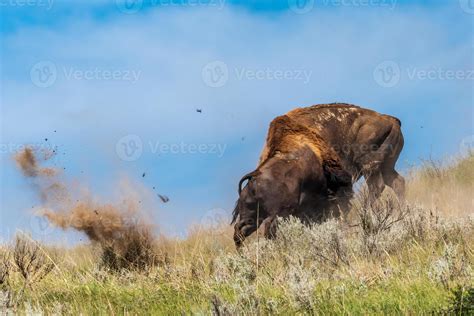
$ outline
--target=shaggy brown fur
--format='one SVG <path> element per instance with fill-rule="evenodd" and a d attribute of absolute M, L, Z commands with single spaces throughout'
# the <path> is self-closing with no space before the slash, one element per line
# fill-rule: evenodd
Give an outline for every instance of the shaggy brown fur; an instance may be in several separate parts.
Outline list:
<path fill-rule="evenodd" d="M 283 153 L 287 154 L 293 152 L 297 149 L 307 146 L 313 151 L 313 153 L 323 161 L 323 165 L 327 165 L 332 168 L 341 170 L 343 169 L 337 153 L 314 131 L 292 119 L 287 114 L 276 118 L 271 122 L 266 142 L 266 150 L 265 155 L 260 158 L 259 166 L 266 162 L 265 161 L 279 153 Z"/>
<path fill-rule="evenodd" d="M 271 237 L 275 230 L 274 224 L 276 216 L 286 216 L 290 215 L 313 218 L 319 220 L 326 218 L 331 205 L 336 205 L 339 211 L 347 209 L 352 192 L 352 183 L 362 176 L 366 178 L 370 190 L 375 198 L 379 196 L 385 185 L 391 186 L 402 198 L 404 189 L 404 180 L 393 168 L 403 146 L 403 137 L 400 130 L 400 121 L 393 117 L 348 104 L 336 103 L 310 106 L 306 108 L 298 108 L 274 119 L 270 125 L 265 145 L 262 152 L 257 169 L 243 177 L 239 183 L 239 199 L 234 210 L 232 223 L 236 222 L 234 238 L 237 246 L 263 222 L 266 236 Z M 248 181 L 247 185 L 242 189 L 244 181 Z"/>

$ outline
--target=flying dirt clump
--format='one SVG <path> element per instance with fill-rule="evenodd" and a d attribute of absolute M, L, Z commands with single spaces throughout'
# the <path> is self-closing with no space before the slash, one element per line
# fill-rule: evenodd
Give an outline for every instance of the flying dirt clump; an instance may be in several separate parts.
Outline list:
<path fill-rule="evenodd" d="M 29 177 L 32 178 L 40 176 L 46 176 L 51 177 L 56 175 L 56 170 L 52 168 L 42 168 L 38 165 L 37 158 L 36 158 L 32 148 L 27 147 L 23 151 L 16 154 L 15 159 L 20 169 L 23 173 L 25 177 Z M 46 160 L 48 160 L 53 156 L 46 156 Z"/>
<path fill-rule="evenodd" d="M 27 148 L 15 155 L 14 159 L 25 177 L 31 180 L 34 189 L 40 197 L 42 202 L 40 215 L 45 216 L 52 224 L 65 230 L 72 229 L 85 233 L 92 242 L 99 245 L 102 250 L 102 263 L 106 266 L 113 269 L 130 268 L 143 268 L 154 264 L 155 259 L 153 227 L 145 222 L 140 207 L 140 202 L 135 194 L 128 189 L 122 194 L 120 203 L 102 203 L 93 198 L 87 190 L 79 190 L 61 177 L 59 172 L 56 168 L 42 167 L 39 162 L 38 156 L 32 148 Z M 45 163 L 53 155 L 45 155 L 41 161 Z"/>

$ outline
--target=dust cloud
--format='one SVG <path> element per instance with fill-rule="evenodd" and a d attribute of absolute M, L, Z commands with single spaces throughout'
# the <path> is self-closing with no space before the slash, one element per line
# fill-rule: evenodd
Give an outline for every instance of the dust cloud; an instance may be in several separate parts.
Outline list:
<path fill-rule="evenodd" d="M 103 259 L 108 261 L 109 266 L 124 265 L 128 262 L 138 266 L 149 263 L 155 238 L 153 232 L 154 227 L 150 224 L 150 220 L 142 210 L 142 203 L 140 193 L 135 191 L 125 180 L 117 184 L 121 187 L 120 201 L 113 203 L 103 203 L 94 198 L 87 188 L 82 188 L 67 181 L 59 168 L 43 167 L 55 154 L 50 152 L 42 155 L 30 148 L 25 148 L 24 150 L 16 154 L 14 158 L 24 177 L 30 180 L 33 188 L 40 198 L 42 204 L 38 215 L 46 217 L 50 223 L 64 230 L 71 229 L 85 233 L 92 242 L 100 245 L 104 252 Z"/>

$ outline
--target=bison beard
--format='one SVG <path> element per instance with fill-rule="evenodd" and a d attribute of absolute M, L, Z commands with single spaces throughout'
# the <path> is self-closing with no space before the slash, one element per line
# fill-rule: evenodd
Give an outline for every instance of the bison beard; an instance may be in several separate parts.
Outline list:
<path fill-rule="evenodd" d="M 393 168 L 403 145 L 403 137 L 400 130 L 400 121 L 395 118 L 351 105 L 343 104 L 326 104 L 293 110 L 285 115 L 278 117 L 271 122 L 266 141 L 257 169 L 243 177 L 239 183 L 239 198 L 234 209 L 232 224 L 235 223 L 234 242 L 238 248 L 245 239 L 263 224 L 265 237 L 272 238 L 276 233 L 276 217 L 296 216 L 305 221 L 322 221 L 332 216 L 341 216 L 349 210 L 352 193 L 352 183 L 364 175 L 374 200 L 380 195 L 385 185 L 391 186 L 402 199 L 404 190 L 404 180 Z M 343 152 L 337 148 L 351 148 Z M 241 188 L 246 180 L 246 186 Z"/>

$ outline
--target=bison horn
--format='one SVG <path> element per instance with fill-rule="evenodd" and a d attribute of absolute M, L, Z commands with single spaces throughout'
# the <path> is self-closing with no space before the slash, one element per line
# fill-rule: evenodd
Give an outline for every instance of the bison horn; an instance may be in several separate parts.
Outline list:
<path fill-rule="evenodd" d="M 243 176 L 239 182 L 238 189 L 239 196 L 240 196 L 242 189 L 242 184 L 247 180 L 251 181 L 250 180 L 256 175 L 257 175 L 257 171 L 253 171 Z"/>

